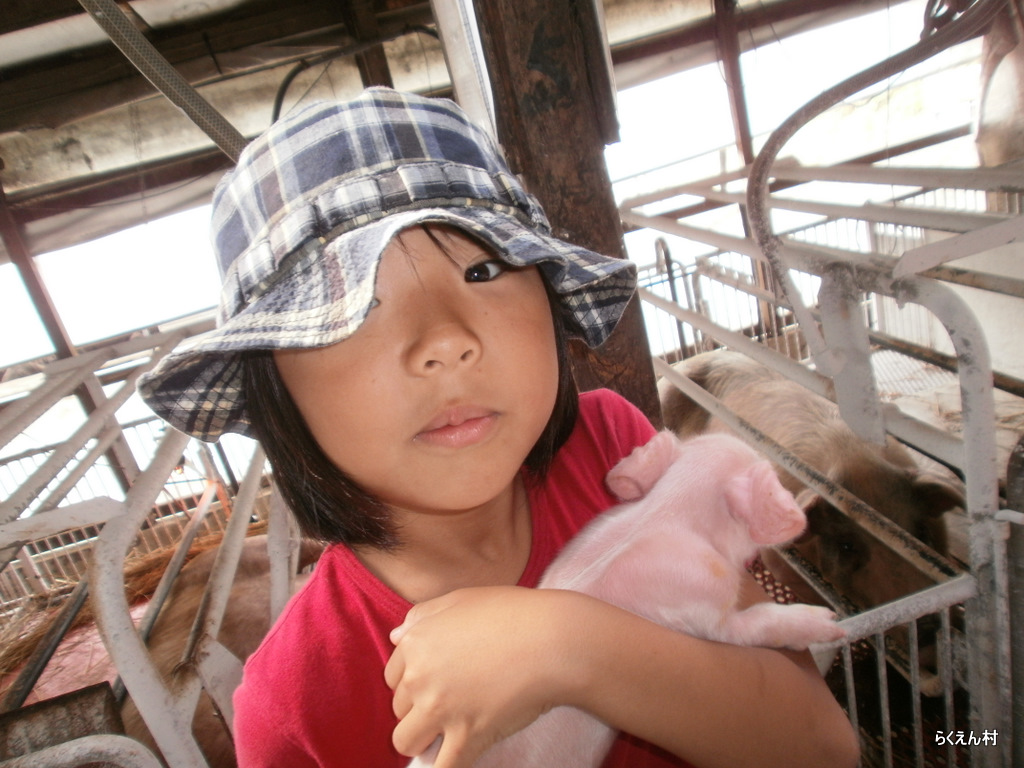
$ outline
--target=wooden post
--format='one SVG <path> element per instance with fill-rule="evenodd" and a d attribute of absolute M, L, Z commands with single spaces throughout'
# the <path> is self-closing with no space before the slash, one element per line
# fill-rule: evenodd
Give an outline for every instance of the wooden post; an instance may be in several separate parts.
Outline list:
<path fill-rule="evenodd" d="M 604 145 L 617 139 L 613 91 L 597 9 L 591 2 L 575 0 L 477 0 L 475 7 L 494 99 L 498 136 L 512 168 L 542 204 L 558 237 L 621 259 L 625 256 L 621 226 L 603 156 Z M 633 299 L 613 336 L 596 353 L 574 344 L 574 367 L 581 390 L 605 386 L 617 391 L 639 407 L 660 428 L 661 419 L 647 337 L 638 300 Z"/>
<path fill-rule="evenodd" d="M 383 45 L 376 45 L 355 55 L 355 60 L 364 86 L 380 85 L 393 88 L 393 82 Z M 342 13 L 351 34 L 358 41 L 374 40 L 378 35 L 378 26 L 372 3 L 367 0 L 355 0 L 357 1 L 342 4 Z"/>

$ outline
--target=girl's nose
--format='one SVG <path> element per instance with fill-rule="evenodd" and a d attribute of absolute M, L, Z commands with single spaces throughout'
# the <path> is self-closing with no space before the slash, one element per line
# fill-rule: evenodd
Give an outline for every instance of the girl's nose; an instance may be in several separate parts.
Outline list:
<path fill-rule="evenodd" d="M 425 321 L 418 336 L 409 351 L 408 360 L 411 372 L 415 375 L 429 375 L 475 364 L 482 352 L 480 341 L 476 334 L 460 318 L 449 317 L 421 318 Z"/>

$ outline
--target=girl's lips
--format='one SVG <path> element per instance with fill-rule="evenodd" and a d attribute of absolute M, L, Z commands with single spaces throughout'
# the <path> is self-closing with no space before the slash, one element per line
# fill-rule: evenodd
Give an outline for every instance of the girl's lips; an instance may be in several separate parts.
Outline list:
<path fill-rule="evenodd" d="M 462 448 L 479 442 L 489 435 L 497 421 L 497 414 L 491 410 L 475 407 L 458 407 L 446 410 L 430 421 L 415 437 L 416 441 L 433 445 L 452 448 Z"/>

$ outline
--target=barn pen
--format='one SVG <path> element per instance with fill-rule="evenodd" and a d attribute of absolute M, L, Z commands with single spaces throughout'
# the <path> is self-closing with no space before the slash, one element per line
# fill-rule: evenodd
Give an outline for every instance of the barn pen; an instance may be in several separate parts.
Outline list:
<path fill-rule="evenodd" d="M 676 263 L 664 238 L 640 288 L 650 325 L 662 329 L 655 341 L 655 372 L 764 452 L 932 582 L 930 586 L 879 606 L 853 606 L 793 549 L 782 553 L 795 573 L 842 616 L 849 641 L 819 650 L 819 662 L 861 733 L 865 765 L 1022 765 L 1021 647 L 1019 562 L 1008 559 L 1008 548 L 1019 556 L 1022 536 L 1020 506 L 1020 438 L 1024 424 L 1024 363 L 1017 331 L 1024 316 L 1024 218 L 1020 216 L 1024 177 L 1020 162 L 989 168 L 920 167 L 898 156 L 932 147 L 939 157 L 956 133 L 943 133 L 885 150 L 889 165 L 874 157 L 851 157 L 826 166 L 777 159 L 793 134 L 843 99 L 935 53 L 943 46 L 932 38 L 901 59 L 887 61 L 835 87 L 796 113 L 769 138 L 753 166 L 639 192 L 620 204 L 623 221 L 703 245 L 705 251 L 685 264 Z M 816 394 L 833 397 L 844 419 L 862 439 L 878 442 L 888 433 L 963 480 L 966 490 L 965 511 L 946 515 L 952 542 L 947 557 L 935 552 L 786 451 L 670 365 L 674 361 L 723 346 L 771 367 Z M 930 671 L 920 658 L 926 622 L 937 627 L 937 665 Z M 987 9 L 977 7 L 942 32 L 952 46 Z M 809 214 L 813 222 L 781 229 L 782 211 Z M 872 183 L 899 192 L 884 200 L 856 190 Z"/>
<path fill-rule="evenodd" d="M 209 446 L 189 440 L 152 417 L 112 428 L 111 415 L 134 390 L 134 381 L 179 339 L 209 323 L 200 319 L 196 325 L 103 347 L 69 360 L 53 363 L 38 374 L 3 384 L 3 396 L 18 398 L 4 413 L 0 432 L 6 444 L 30 426 L 44 426 L 48 413 L 87 378 L 105 382 L 103 406 L 82 422 L 67 441 L 12 455 L 3 460 L 3 483 L 11 491 L 3 503 L 3 552 L 5 568 L 0 590 L 5 627 L 2 665 L 5 688 L 0 719 L 0 753 L 13 765 L 76 765 L 98 759 L 117 766 L 159 764 L 139 740 L 139 730 L 125 738 L 119 709 L 126 685 L 139 709 L 161 706 L 156 721 L 173 727 L 174 738 L 190 740 L 187 698 L 191 683 L 184 674 L 175 678 L 186 690 L 174 697 L 142 645 L 175 578 L 198 540 L 221 542 L 208 600 L 214 601 L 197 623 L 186 667 L 195 675 L 193 659 L 211 657 L 228 681 L 241 667 L 218 660 L 225 652 L 213 642 L 244 536 L 253 529 L 267 530 L 284 568 L 289 565 L 288 522 L 282 513 L 272 514 L 261 453 L 244 444 Z M 126 493 L 101 461 L 114 433 L 128 440 L 143 465 Z M 96 621 L 112 656 L 112 664 L 89 629 L 90 621 L 70 632 L 90 593 Z M 291 590 L 286 570 L 276 571 L 271 580 L 274 608 L 279 611 Z M 124 567 L 127 552 L 149 588 L 130 589 L 125 579 L 134 569 Z M 193 751 L 186 764 L 206 765 Z M 26 635 L 36 641 L 26 649 L 18 637 Z M 175 756 L 188 748 L 176 746 L 165 747 Z M 131 611 L 128 600 L 146 607 Z M 183 642 L 189 627 L 181 627 Z M 165 552 L 174 557 L 152 557 Z"/>

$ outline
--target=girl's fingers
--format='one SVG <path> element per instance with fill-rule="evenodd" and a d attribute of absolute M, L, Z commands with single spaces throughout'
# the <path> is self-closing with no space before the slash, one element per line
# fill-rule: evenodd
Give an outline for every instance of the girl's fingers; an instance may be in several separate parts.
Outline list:
<path fill-rule="evenodd" d="M 443 736 L 424 722 L 414 709 L 402 719 L 393 731 L 392 738 L 394 747 L 400 754 L 413 757 L 423 754 L 432 744 L 436 740 Z"/>
<path fill-rule="evenodd" d="M 400 721 L 407 716 L 413 707 L 412 699 L 405 693 L 404 689 L 399 688 L 393 696 L 392 705 L 393 712 Z"/>
<path fill-rule="evenodd" d="M 465 738 L 458 739 L 445 735 L 441 743 L 439 752 L 432 768 L 471 768 L 483 752 L 478 749 L 473 749 Z"/>
<path fill-rule="evenodd" d="M 393 644 L 397 645 L 408 630 L 419 622 L 446 609 L 461 598 L 455 591 L 415 605 L 409 610 L 402 624 L 391 631 L 390 639 Z"/>
<path fill-rule="evenodd" d="M 392 654 L 385 667 L 384 672 L 385 682 L 392 690 L 396 690 L 405 672 L 405 663 L 404 656 L 399 650 Z"/>

